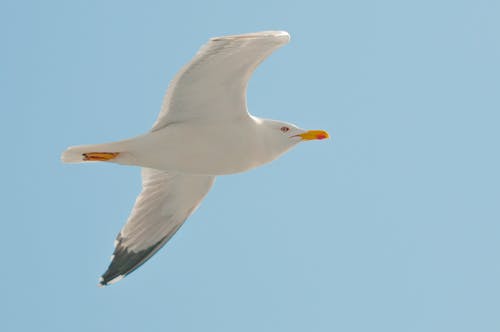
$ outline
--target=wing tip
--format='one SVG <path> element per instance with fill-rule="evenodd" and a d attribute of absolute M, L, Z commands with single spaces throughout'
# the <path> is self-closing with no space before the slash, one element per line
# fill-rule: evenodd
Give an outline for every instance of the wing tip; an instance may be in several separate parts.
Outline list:
<path fill-rule="evenodd" d="M 285 42 L 289 42 L 290 38 L 290 34 L 286 31 L 282 30 L 268 30 L 270 31 L 265 31 L 248 33 L 235 35 L 230 35 L 222 36 L 211 38 L 211 41 L 232 40 L 233 39 L 253 39 L 273 37 Z"/>
<path fill-rule="evenodd" d="M 119 275 L 109 280 L 106 280 L 102 275 L 99 279 L 99 282 L 98 287 L 102 287 L 101 288 L 106 286 L 111 285 L 121 280 L 126 276 L 124 275 Z"/>

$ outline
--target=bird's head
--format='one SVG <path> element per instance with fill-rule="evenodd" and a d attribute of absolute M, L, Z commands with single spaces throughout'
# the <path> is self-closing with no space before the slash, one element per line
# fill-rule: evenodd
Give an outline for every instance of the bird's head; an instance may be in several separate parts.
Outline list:
<path fill-rule="evenodd" d="M 328 132 L 321 130 L 305 130 L 300 128 L 293 124 L 285 122 L 265 119 L 261 119 L 263 127 L 265 128 L 266 135 L 266 139 L 269 143 L 269 148 L 273 149 L 275 153 L 282 154 L 300 142 L 314 140 L 320 140 L 329 138 Z"/>

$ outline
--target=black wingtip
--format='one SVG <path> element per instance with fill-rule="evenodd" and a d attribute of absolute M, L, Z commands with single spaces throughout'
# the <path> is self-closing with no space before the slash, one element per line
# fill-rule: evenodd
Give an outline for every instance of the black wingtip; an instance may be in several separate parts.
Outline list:
<path fill-rule="evenodd" d="M 104 287 L 115 283 L 121 280 L 126 276 L 124 275 L 118 275 L 112 278 L 106 277 L 106 274 L 104 274 L 104 275 L 100 277 L 98 286 L 100 287 Z"/>
<path fill-rule="evenodd" d="M 122 239 L 120 235 L 117 239 L 117 244 L 110 265 L 106 271 L 101 277 L 99 281 L 99 286 L 102 287 L 110 285 L 119 281 L 142 265 L 146 261 L 166 242 L 165 238 L 146 249 L 136 252 L 128 249 L 122 246 Z"/>
<path fill-rule="evenodd" d="M 108 285 L 104 280 L 102 277 L 99 279 L 98 287 L 102 288 Z"/>
<path fill-rule="evenodd" d="M 170 232 L 159 241 L 145 249 L 136 252 L 123 246 L 123 239 L 120 233 L 116 240 L 116 244 L 111 263 L 105 273 L 100 277 L 99 286 L 102 287 L 115 283 L 119 281 L 142 265 L 168 241 L 175 233 L 179 229 L 180 225 L 178 225 Z"/>

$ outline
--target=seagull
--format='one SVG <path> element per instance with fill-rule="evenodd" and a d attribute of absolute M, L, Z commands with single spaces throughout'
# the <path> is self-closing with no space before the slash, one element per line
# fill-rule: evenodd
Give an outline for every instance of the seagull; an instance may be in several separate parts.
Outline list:
<path fill-rule="evenodd" d="M 286 31 L 265 31 L 261 32 L 215 37 L 202 46 L 193 59 L 178 72 L 170 84 L 165 96 L 159 116 L 150 131 L 137 137 L 110 143 L 69 147 L 60 157 L 66 163 L 107 162 L 142 167 L 142 191 L 138 197 L 126 223 L 117 236 L 110 265 L 100 279 L 99 286 L 112 284 L 122 279 L 143 264 L 168 242 L 186 220 L 197 208 L 212 186 L 217 176 L 244 172 L 272 161 L 303 141 L 327 139 L 329 135 L 325 130 L 304 130 L 290 123 L 257 117 L 248 113 L 246 103 L 246 88 L 251 75 L 257 66 L 275 50 L 289 42 L 290 36 Z"/>

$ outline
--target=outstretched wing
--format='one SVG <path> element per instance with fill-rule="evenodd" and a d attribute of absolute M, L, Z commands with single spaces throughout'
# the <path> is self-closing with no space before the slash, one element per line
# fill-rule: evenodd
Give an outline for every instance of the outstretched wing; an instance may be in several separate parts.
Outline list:
<path fill-rule="evenodd" d="M 164 171 L 142 168 L 143 188 L 137 199 L 130 216 L 126 224 L 117 236 L 112 260 L 107 270 L 100 279 L 100 285 L 106 285 L 118 281 L 136 269 L 145 262 L 161 248 L 175 233 L 189 216 L 198 206 L 213 184 L 215 177 L 211 176 L 183 175 L 177 174 L 171 175 Z"/>
<path fill-rule="evenodd" d="M 151 131 L 156 131 L 163 128 L 169 124 L 187 121 L 218 121 L 233 117 L 248 116 L 246 105 L 246 86 L 253 71 L 261 62 L 275 50 L 289 41 L 290 37 L 288 33 L 283 31 L 266 31 L 262 32 L 213 38 L 201 48 L 193 59 L 179 71 L 171 83 L 164 98 L 161 111 Z"/>

